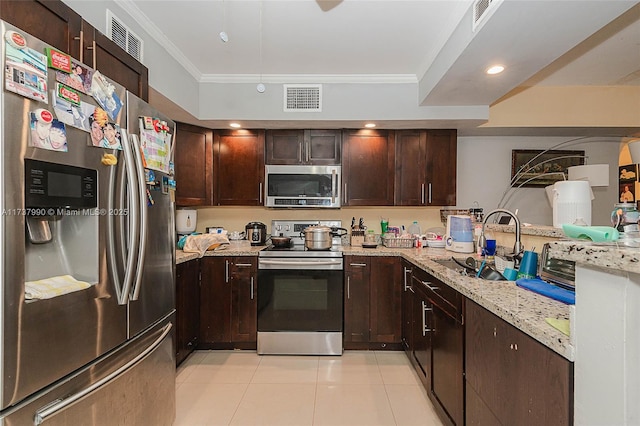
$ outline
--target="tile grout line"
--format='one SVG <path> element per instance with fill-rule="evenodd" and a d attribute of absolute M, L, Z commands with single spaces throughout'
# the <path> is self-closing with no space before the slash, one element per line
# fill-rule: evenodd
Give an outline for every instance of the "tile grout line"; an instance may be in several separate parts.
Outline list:
<path fill-rule="evenodd" d="M 231 416 L 229 421 L 228 426 L 232 424 L 234 418 L 237 414 L 240 407 L 248 391 L 249 387 L 252 383 L 253 378 L 254 378 L 261 363 L 263 359 L 264 358 L 260 355 L 256 354 L 258 357 L 259 361 L 254 370 L 253 373 L 249 379 L 247 384 L 241 397 L 239 400 L 237 405 L 232 416 Z"/>

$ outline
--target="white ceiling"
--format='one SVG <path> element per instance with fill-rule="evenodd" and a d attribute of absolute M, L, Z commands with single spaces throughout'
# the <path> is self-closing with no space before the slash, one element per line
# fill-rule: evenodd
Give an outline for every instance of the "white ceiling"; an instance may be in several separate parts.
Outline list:
<path fill-rule="evenodd" d="M 472 0 L 344 0 L 340 1 L 288 0 L 198 0 L 114 0 L 143 28 L 168 50 L 200 84 L 219 83 L 297 83 L 416 84 L 416 106 L 463 106 L 490 105 L 520 85 L 640 85 L 640 2 L 628 0 L 494 0 L 476 29 L 472 24 Z M 506 71 L 498 76 L 486 76 L 483 71 L 495 61 L 506 65 Z M 229 39 L 225 44 L 218 35 L 225 30 Z"/>

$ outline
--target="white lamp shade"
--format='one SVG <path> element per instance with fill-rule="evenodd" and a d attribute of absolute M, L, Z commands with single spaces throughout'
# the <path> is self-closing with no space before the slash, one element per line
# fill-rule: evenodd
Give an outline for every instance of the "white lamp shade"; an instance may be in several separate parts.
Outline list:
<path fill-rule="evenodd" d="M 628 143 L 627 145 L 629 149 L 632 164 L 636 164 L 640 163 L 640 140 L 636 140 Z"/>
<path fill-rule="evenodd" d="M 572 166 L 568 168 L 568 181 L 586 180 L 589 181 L 590 186 L 609 186 L 609 164 L 595 164 L 593 165 L 588 165 Z"/>

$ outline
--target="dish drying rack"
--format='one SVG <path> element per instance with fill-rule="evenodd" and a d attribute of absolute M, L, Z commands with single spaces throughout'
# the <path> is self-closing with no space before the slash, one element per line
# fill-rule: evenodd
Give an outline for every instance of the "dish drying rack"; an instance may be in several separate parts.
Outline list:
<path fill-rule="evenodd" d="M 392 248 L 414 248 L 414 238 L 405 238 L 389 237 L 385 235 L 383 238 L 383 243 L 385 247 Z"/>

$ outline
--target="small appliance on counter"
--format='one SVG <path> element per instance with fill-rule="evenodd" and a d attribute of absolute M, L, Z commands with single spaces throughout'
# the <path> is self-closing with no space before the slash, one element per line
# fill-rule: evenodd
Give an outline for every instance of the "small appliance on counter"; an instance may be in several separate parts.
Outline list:
<path fill-rule="evenodd" d="M 188 235 L 194 232 L 196 228 L 197 220 L 197 210 L 193 209 L 177 209 L 175 219 L 177 236 Z"/>
<path fill-rule="evenodd" d="M 256 246 L 265 245 L 266 241 L 266 224 L 259 222 L 251 222 L 246 225 L 245 230 L 245 234 L 246 238 L 252 246 Z"/>
<path fill-rule="evenodd" d="M 474 251 L 473 228 L 470 215 L 450 215 L 447 217 L 446 232 L 444 239 L 445 241 L 445 249 L 451 251 L 463 253 L 473 253 Z"/>

